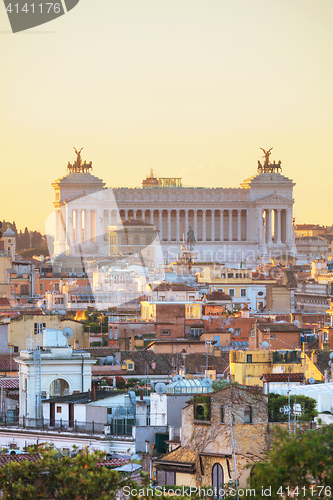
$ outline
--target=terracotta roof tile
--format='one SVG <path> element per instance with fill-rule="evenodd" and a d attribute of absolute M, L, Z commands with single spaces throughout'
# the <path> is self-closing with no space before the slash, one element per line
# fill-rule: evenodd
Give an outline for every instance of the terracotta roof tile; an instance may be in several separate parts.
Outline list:
<path fill-rule="evenodd" d="M 302 373 L 273 373 L 271 374 L 263 374 L 261 378 L 261 380 L 265 381 L 266 382 L 288 382 L 288 378 L 290 382 L 303 382 L 304 380 L 304 374 Z"/>
<path fill-rule="evenodd" d="M 19 389 L 19 378 L 10 378 L 6 377 L 4 378 L 0 378 L 0 388 L 7 389 Z"/>

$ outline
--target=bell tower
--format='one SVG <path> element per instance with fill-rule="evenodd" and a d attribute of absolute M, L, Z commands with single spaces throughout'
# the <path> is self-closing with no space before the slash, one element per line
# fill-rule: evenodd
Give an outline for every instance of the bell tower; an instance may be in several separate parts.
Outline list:
<path fill-rule="evenodd" d="M 4 249 L 8 256 L 10 256 L 12 260 L 15 260 L 16 246 L 15 232 L 9 227 L 8 228 L 4 234 Z"/>

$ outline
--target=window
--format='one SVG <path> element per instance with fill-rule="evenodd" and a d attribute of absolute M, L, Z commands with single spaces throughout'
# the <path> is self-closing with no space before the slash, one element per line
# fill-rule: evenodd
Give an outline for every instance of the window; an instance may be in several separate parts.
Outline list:
<path fill-rule="evenodd" d="M 265 294 L 261 291 L 259 291 L 258 293 L 258 297 L 259 295 L 260 297 L 264 295 Z"/>
<path fill-rule="evenodd" d="M 247 424 L 252 424 L 252 410 L 251 406 L 246 406 L 244 410 L 244 423 Z"/>
<path fill-rule="evenodd" d="M 168 330 L 161 330 L 161 334 L 162 336 L 166 336 L 170 334 L 170 331 Z"/>
<path fill-rule="evenodd" d="M 216 343 L 215 342 L 215 347 L 219 347 L 220 345 L 220 336 L 218 335 L 215 336 L 214 334 L 214 340 Z"/>
<path fill-rule="evenodd" d="M 62 407 L 61 406 L 57 406 L 56 408 L 56 412 L 58 413 L 62 413 Z"/>
<path fill-rule="evenodd" d="M 234 277 L 233 273 L 228 273 L 227 276 L 229 278 L 233 278 Z"/>
<path fill-rule="evenodd" d="M 54 291 L 59 291 L 60 290 L 60 286 L 58 282 L 57 282 L 55 283 L 54 284 Z"/>
<path fill-rule="evenodd" d="M 117 339 L 117 327 L 115 327 L 114 330 L 114 339 Z"/>
<path fill-rule="evenodd" d="M 202 334 L 203 330 L 202 328 L 191 328 L 191 335 L 195 337 L 199 337 Z"/>
<path fill-rule="evenodd" d="M 235 289 L 229 289 L 228 292 L 229 296 L 231 297 L 235 297 Z"/>
<path fill-rule="evenodd" d="M 134 245 L 136 246 L 140 245 L 140 237 L 136 235 L 134 238 Z"/>
<path fill-rule="evenodd" d="M 225 407 L 221 406 L 220 411 L 220 423 L 225 423 L 224 416 L 224 408 Z"/>
<path fill-rule="evenodd" d="M 247 363 L 252 363 L 252 354 L 247 354 Z"/>
<path fill-rule="evenodd" d="M 241 329 L 240 328 L 236 328 L 234 331 L 234 335 L 237 336 L 239 336 L 241 332 Z"/>
<path fill-rule="evenodd" d="M 43 329 L 47 328 L 45 323 L 34 323 L 34 334 L 41 334 L 43 333 Z"/>
<path fill-rule="evenodd" d="M 127 370 L 132 371 L 134 370 L 134 363 L 127 363 Z"/>
<path fill-rule="evenodd" d="M 146 245 L 149 246 L 152 242 L 152 238 L 151 236 L 147 236 L 145 242 L 146 240 Z"/>
<path fill-rule="evenodd" d="M 195 409 L 195 419 L 198 420 L 205 420 L 204 415 L 204 409 L 203 405 L 199 404 L 198 404 Z"/>
<path fill-rule="evenodd" d="M 164 486 L 169 485 L 171 486 L 176 484 L 176 472 L 167 471 L 161 470 L 157 470 L 156 473 L 156 482 L 158 486 Z"/>
<path fill-rule="evenodd" d="M 40 292 L 43 292 L 44 290 L 44 283 L 40 283 Z"/>
<path fill-rule="evenodd" d="M 242 289 L 240 290 L 241 294 L 241 297 L 246 297 L 246 289 Z"/>

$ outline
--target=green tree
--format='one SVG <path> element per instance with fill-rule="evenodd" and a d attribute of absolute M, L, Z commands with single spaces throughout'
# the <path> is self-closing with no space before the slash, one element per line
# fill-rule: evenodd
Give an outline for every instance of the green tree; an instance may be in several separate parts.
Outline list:
<path fill-rule="evenodd" d="M 287 487 L 291 491 L 298 487 L 296 491 L 303 499 L 319 496 L 319 487 L 323 486 L 322 497 L 332 498 L 333 472 L 333 425 L 328 425 L 316 430 L 310 430 L 304 433 L 299 433 L 289 437 L 287 430 L 279 429 L 273 444 L 272 450 L 268 453 L 266 461 L 256 464 L 251 474 L 251 488 L 255 488 L 257 498 L 262 499 L 262 488 L 266 489 L 271 488 L 271 493 L 268 497 L 272 500 L 281 500 L 283 494 L 287 498 Z"/>
<path fill-rule="evenodd" d="M 316 399 L 301 395 L 292 395 L 290 398 L 291 415 L 291 419 L 295 418 L 294 417 L 294 411 L 295 399 L 297 405 L 300 405 L 302 414 L 296 416 L 298 421 L 313 421 L 318 414 L 316 407 Z M 270 422 L 287 422 L 289 418 L 288 413 L 281 412 L 280 409 L 285 407 L 286 409 L 289 405 L 289 401 L 288 396 L 285 396 L 273 393 L 269 393 L 268 398 L 268 413 Z"/>
<path fill-rule="evenodd" d="M 41 450 L 34 446 L 30 450 L 31 457 L 20 462 L 10 462 L 0 467 L 0 488 L 3 500 L 44 500 L 54 498 L 58 500 L 115 500 L 119 491 L 123 486 L 131 484 L 128 480 L 121 478 L 116 471 L 107 469 L 101 465 L 105 454 L 101 452 L 90 453 L 86 451 L 81 451 L 74 457 L 62 456 L 50 445 Z"/>

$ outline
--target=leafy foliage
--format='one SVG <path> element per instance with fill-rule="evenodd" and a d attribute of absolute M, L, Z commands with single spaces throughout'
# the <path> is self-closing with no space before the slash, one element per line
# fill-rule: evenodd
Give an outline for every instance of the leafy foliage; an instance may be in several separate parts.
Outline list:
<path fill-rule="evenodd" d="M 280 486 L 285 494 L 287 486 L 291 489 L 296 488 L 306 488 L 301 492 L 302 498 L 312 498 L 311 492 L 317 486 L 332 487 L 333 483 L 333 425 L 329 425 L 316 430 L 307 431 L 306 433 L 289 436 L 287 431 L 280 429 L 278 430 L 272 449 L 268 454 L 266 462 L 257 463 L 251 475 L 251 488 L 255 489 L 257 494 L 256 498 L 263 498 L 260 494 L 262 488 L 272 488 L 270 499 L 275 500 L 281 500 L 282 496 L 278 493 Z"/>
<path fill-rule="evenodd" d="M 112 500 L 116 498 L 120 488 L 130 483 L 126 480 L 121 478 L 117 472 L 100 466 L 105 454 L 101 452 L 90 453 L 83 450 L 74 457 L 62 456 L 52 446 L 48 446 L 43 449 L 30 448 L 30 456 L 39 457 L 36 461 L 27 459 L 20 462 L 10 462 L 0 468 L 0 488 L 3 493 L 3 500 L 34 500 L 54 498 L 58 500 Z"/>
<path fill-rule="evenodd" d="M 297 421 L 313 421 L 318 414 L 316 407 L 316 400 L 312 398 L 306 396 L 300 395 L 292 396 L 290 397 L 291 415 L 291 419 L 295 418 L 294 417 L 294 409 L 295 399 L 297 404 L 301 405 L 302 413 L 301 415 L 297 415 Z M 288 414 L 286 414 L 280 411 L 280 408 L 287 407 L 289 406 L 288 396 L 285 396 L 273 393 L 269 393 L 268 398 L 268 406 L 269 422 L 287 422 L 289 418 Z"/>

